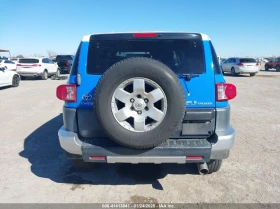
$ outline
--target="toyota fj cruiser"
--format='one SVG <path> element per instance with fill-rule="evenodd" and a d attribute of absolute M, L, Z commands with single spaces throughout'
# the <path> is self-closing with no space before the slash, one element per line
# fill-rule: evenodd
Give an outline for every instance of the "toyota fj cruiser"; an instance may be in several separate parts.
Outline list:
<path fill-rule="evenodd" d="M 230 124 L 230 106 L 228 101 L 236 96 L 236 87 L 225 82 L 215 51 L 209 37 L 205 34 L 195 33 L 179 33 L 160 32 L 156 33 L 126 33 L 96 34 L 83 37 L 77 51 L 67 84 L 57 87 L 56 95 L 60 99 L 65 101 L 63 108 L 63 116 L 64 124 L 58 132 L 61 147 L 66 151 L 67 156 L 74 162 L 134 163 L 158 163 L 197 163 L 201 174 L 213 173 L 219 170 L 223 159 L 228 158 L 230 150 L 234 143 L 235 131 Z"/>

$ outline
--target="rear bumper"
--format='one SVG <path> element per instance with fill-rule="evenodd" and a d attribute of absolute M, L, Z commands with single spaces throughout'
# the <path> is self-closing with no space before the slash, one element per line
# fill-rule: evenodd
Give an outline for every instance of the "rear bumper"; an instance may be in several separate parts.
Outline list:
<path fill-rule="evenodd" d="M 115 143 L 111 140 L 105 139 L 90 139 L 81 141 L 76 133 L 67 131 L 63 125 L 59 130 L 58 134 L 61 147 L 69 154 L 81 156 L 85 162 L 91 162 L 123 163 L 184 163 L 203 162 L 207 162 L 211 159 L 224 159 L 229 156 L 229 152 L 234 143 L 235 135 L 234 130 L 230 125 L 226 131 L 218 132 L 207 140 L 203 139 L 187 139 L 173 140 L 171 139 L 164 143 L 152 149 L 144 150 L 137 150 L 124 147 Z M 93 159 L 90 156 L 106 156 L 105 160 Z M 202 156 L 201 160 L 193 156 Z M 191 156 L 188 160 L 185 156 Z"/>
<path fill-rule="evenodd" d="M 17 72 L 19 75 L 26 77 L 35 77 L 42 76 L 43 72 L 19 72 L 21 71 Z"/>
<path fill-rule="evenodd" d="M 239 67 L 234 70 L 236 71 L 234 72 L 243 74 L 258 73 L 259 71 L 259 67 L 248 68 L 244 67 Z"/>
<path fill-rule="evenodd" d="M 58 67 L 61 72 L 69 72 L 71 68 L 72 67 Z"/>

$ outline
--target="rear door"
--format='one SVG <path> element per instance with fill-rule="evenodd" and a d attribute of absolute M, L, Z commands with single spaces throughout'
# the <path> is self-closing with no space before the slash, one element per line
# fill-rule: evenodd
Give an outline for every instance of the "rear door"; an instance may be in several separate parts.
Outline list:
<path fill-rule="evenodd" d="M 17 71 L 20 72 L 36 72 L 38 67 L 39 67 L 40 63 L 39 65 L 39 59 L 33 58 L 24 58 L 20 59 L 17 65 Z"/>
<path fill-rule="evenodd" d="M 11 83 L 11 77 L 8 70 L 7 70 L 2 66 L 0 70 L 0 86 L 3 85 L 3 86 L 8 84 Z"/>
<path fill-rule="evenodd" d="M 245 68 L 255 70 L 258 68 L 257 63 L 257 61 L 255 59 L 251 58 L 241 58 L 239 59 L 240 63 L 242 63 Z"/>
<path fill-rule="evenodd" d="M 229 69 L 227 70 L 231 71 L 232 68 L 236 68 L 237 60 L 236 58 L 232 58 L 230 61 Z"/>
<path fill-rule="evenodd" d="M 223 70 L 224 72 L 228 72 L 228 68 L 229 62 L 230 59 L 228 59 L 222 64 Z"/>
<path fill-rule="evenodd" d="M 58 70 L 57 69 L 54 63 L 51 59 L 48 59 L 49 67 L 50 71 L 48 72 L 54 73 Z"/>
<path fill-rule="evenodd" d="M 4 62 L 4 66 L 8 67 L 7 68 L 7 70 L 12 70 L 16 69 L 16 67 L 15 63 L 9 60 L 5 60 Z"/>
<path fill-rule="evenodd" d="M 71 55 L 57 55 L 56 60 L 59 67 L 62 68 L 69 67 L 70 63 L 71 61 L 72 63 L 73 59 Z"/>
<path fill-rule="evenodd" d="M 0 68 L 0 86 L 4 86 L 6 84 L 6 80 L 5 71 L 2 65 Z"/>
<path fill-rule="evenodd" d="M 163 33 L 154 37 L 134 37 L 133 34 L 122 34 L 102 35 L 92 36 L 88 46 L 87 63 L 85 69 L 81 68 L 81 81 L 87 83 L 91 83 L 92 86 L 88 85 L 78 89 L 78 97 L 82 98 L 84 94 L 92 93 L 95 86 L 99 79 L 106 70 L 115 63 L 133 56 L 138 57 L 140 56 L 147 57 L 161 61 L 172 69 L 178 76 L 184 89 L 187 100 L 186 103 L 187 108 L 215 108 L 215 94 L 214 73 L 212 63 L 210 44 L 210 40 L 203 40 L 201 34 L 187 34 Z M 88 101 L 84 103 L 80 100 L 80 107 L 86 107 L 90 106 Z M 191 79 L 187 81 L 186 77 L 190 77 Z"/>

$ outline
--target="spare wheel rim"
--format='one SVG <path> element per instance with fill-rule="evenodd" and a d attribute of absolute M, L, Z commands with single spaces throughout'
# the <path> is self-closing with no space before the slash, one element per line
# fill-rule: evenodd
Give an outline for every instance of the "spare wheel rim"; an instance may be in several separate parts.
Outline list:
<path fill-rule="evenodd" d="M 166 115 L 167 109 L 167 98 L 162 88 L 155 82 L 149 79 L 141 77 L 137 77 L 126 80 L 119 85 L 114 92 L 111 101 L 111 109 L 115 119 L 122 127 L 130 131 L 135 132 L 144 132 L 149 131 L 157 127 L 163 120 Z"/>

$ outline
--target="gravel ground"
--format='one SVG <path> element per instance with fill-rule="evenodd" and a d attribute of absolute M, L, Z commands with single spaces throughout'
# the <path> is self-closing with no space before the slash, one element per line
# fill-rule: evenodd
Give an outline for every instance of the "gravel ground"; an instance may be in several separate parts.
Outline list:
<path fill-rule="evenodd" d="M 75 171 L 67 160 L 58 142 L 57 132 L 62 124 L 62 117 L 61 112 L 63 103 L 55 98 L 55 88 L 66 81 L 52 80 L 23 80 L 18 88 L 6 88 L 0 89 L 0 137 L 1 143 L 0 170 L 0 202 L 13 203 L 58 203 L 62 202 L 105 203 L 116 202 L 121 203 L 138 202 L 193 203 L 197 202 L 226 203 L 280 203 L 280 176 L 279 172 L 280 148 L 280 93 L 280 73 L 273 71 L 267 72 L 261 71 L 256 77 L 242 76 L 232 77 L 226 75 L 226 81 L 236 85 L 238 90 L 238 97 L 231 102 L 232 107 L 231 122 L 237 133 L 236 142 L 229 159 L 225 160 L 220 172 L 205 176 L 199 176 L 195 165 L 129 165 L 93 164 L 90 171 L 80 172 Z"/>

